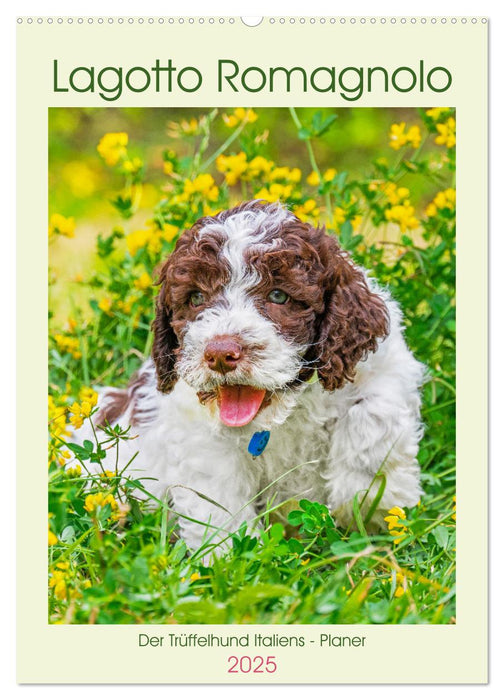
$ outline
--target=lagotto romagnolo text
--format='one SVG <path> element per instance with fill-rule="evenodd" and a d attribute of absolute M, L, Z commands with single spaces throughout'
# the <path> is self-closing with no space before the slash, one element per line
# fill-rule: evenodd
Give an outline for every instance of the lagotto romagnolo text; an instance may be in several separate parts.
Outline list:
<path fill-rule="evenodd" d="M 201 69 L 190 65 L 179 65 L 170 57 L 163 60 L 157 58 L 152 66 L 105 66 L 81 65 L 69 67 L 61 66 L 58 59 L 53 59 L 53 93 L 97 93 L 104 101 L 112 102 L 120 98 L 123 93 L 193 93 L 209 82 L 218 93 L 233 95 L 237 93 L 246 94 L 284 92 L 297 94 L 302 93 L 333 93 L 346 102 L 356 102 L 366 93 L 406 93 L 429 94 L 433 97 L 440 93 L 444 93 L 451 87 L 453 80 L 451 71 L 446 66 L 432 65 L 422 59 L 414 65 L 399 65 L 391 69 L 380 66 L 314 66 L 309 68 L 300 66 L 245 66 L 232 59 L 219 59 L 214 68 Z"/>

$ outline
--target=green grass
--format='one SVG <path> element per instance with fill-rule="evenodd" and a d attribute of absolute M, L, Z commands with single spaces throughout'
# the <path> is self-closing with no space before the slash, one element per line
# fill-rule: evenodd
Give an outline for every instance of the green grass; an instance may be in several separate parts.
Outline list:
<path fill-rule="evenodd" d="M 391 534 L 369 536 L 364 532 L 346 533 L 336 528 L 326 506 L 304 500 L 289 513 L 287 526 L 268 515 L 253 534 L 247 534 L 245 525 L 227 539 L 231 549 L 206 566 L 200 552 L 191 554 L 177 534 L 177 524 L 165 504 L 149 512 L 128 495 L 139 483 L 120 476 L 103 478 L 97 488 L 112 494 L 133 505 L 123 522 L 113 520 L 110 504 L 89 515 L 84 508 L 86 478 L 72 478 L 59 470 L 50 482 L 50 506 L 55 524 L 62 518 L 66 524 L 59 544 L 51 549 L 51 569 L 61 570 L 66 580 L 65 598 L 50 594 L 50 620 L 81 624 L 182 623 L 312 623 L 346 624 L 351 623 L 423 623 L 438 624 L 454 622 L 455 539 L 452 503 L 448 497 L 426 496 L 419 506 L 409 511 L 403 525 L 403 539 L 395 545 Z M 453 468 L 438 476 L 435 483 L 441 493 L 452 490 Z M 59 569 L 61 561 L 70 568 Z"/>
<path fill-rule="evenodd" d="M 403 308 L 406 338 L 416 357 L 427 365 L 429 372 L 422 397 L 425 432 L 419 455 L 424 496 L 398 520 L 393 533 L 368 534 L 359 506 L 364 494 L 355 495 L 353 532 L 338 529 L 325 505 L 305 501 L 268 507 L 251 532 L 242 527 L 227 536 L 227 552 L 214 560 L 209 556 L 215 540 L 204 550 L 190 553 L 178 535 L 177 520 L 166 502 L 136 500 L 134 490 L 149 494 L 149 480 L 139 482 L 116 472 L 92 477 L 86 469 L 91 461 L 99 464 L 105 450 L 120 450 L 122 441 L 129 438 L 128 426 L 115 427 L 97 442 L 65 447 L 72 404 L 84 405 L 83 387 L 103 384 L 124 385 L 150 351 L 154 288 L 137 289 L 134 284 L 145 272 L 153 278 L 156 265 L 173 249 L 173 237 L 127 249 L 140 214 L 133 196 L 147 176 L 142 168 L 132 178 L 119 161 L 112 180 L 124 179 L 124 187 L 114 204 L 125 225 L 97 238 L 93 266 L 83 281 L 67 281 L 58 266 L 64 258 L 56 238 L 50 278 L 60 282 L 50 290 L 49 415 L 49 619 L 51 623 L 88 624 L 184 623 L 297 623 L 446 624 L 455 623 L 455 208 L 450 203 L 429 215 L 421 213 L 426 192 L 438 192 L 453 185 L 455 150 L 435 145 L 436 119 L 419 110 L 423 143 L 414 151 L 406 145 L 387 162 L 381 156 L 372 166 L 359 163 L 317 187 L 304 185 L 308 169 L 285 202 L 294 208 L 315 197 L 320 216 L 360 265 L 372 270 L 380 282 L 388 286 Z M 180 230 L 200 216 L 208 202 L 198 193 L 182 203 L 169 198 L 182 193 L 185 179 L 195 178 L 194 161 L 205 162 L 217 143 L 209 134 L 216 116 L 209 112 L 200 135 L 185 138 L 182 154 L 191 146 L 194 158 L 166 154 L 176 173 L 172 192 L 160 191 L 153 209 L 144 212 L 150 230 L 158 234 L 165 224 Z M 278 165 L 296 163 L 299 148 L 313 162 L 318 151 L 327 152 L 325 140 L 337 126 L 307 110 L 298 110 L 292 122 L 296 128 Z M 392 203 L 376 183 L 392 183 L 402 187 L 406 181 L 419 226 L 402 232 L 389 219 Z M 241 197 L 251 197 L 264 186 L 263 177 L 227 187 L 212 163 L 208 166 L 219 185 L 219 198 L 211 207 L 224 208 Z M 259 138 L 261 119 L 241 131 L 229 153 L 246 152 L 248 160 L 259 155 L 277 158 Z M 353 109 L 342 117 L 346 133 L 372 113 Z M 72 199 L 55 182 L 53 201 L 64 201 L 61 211 L 67 217 L 73 212 Z M 81 466 L 80 476 L 64 471 L 65 452 L 76 454 Z M 51 158 L 56 173 L 64 158 L 74 163 L 80 154 L 56 151 Z M 328 207 L 338 207 L 345 220 L 331 229 Z M 58 310 L 70 299 L 72 317 L 65 328 Z M 388 152 L 385 133 L 376 153 Z M 122 127 L 129 114 L 127 109 L 119 114 Z M 85 113 L 87 126 L 94 113 Z M 102 126 L 104 114 L 97 112 Z"/>

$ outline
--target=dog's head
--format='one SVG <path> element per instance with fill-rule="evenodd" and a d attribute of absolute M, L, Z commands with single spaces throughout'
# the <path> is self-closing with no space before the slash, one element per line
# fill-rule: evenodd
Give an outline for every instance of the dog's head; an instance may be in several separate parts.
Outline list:
<path fill-rule="evenodd" d="M 377 347 L 377 340 L 388 333 L 387 311 L 381 298 L 370 290 L 363 274 L 350 260 L 334 238 L 302 221 L 279 205 L 253 201 L 202 219 L 180 237 L 175 250 L 161 268 L 154 331 L 153 356 L 157 370 L 159 390 L 167 394 L 180 376 L 195 389 L 202 402 L 217 402 L 221 421 L 230 426 L 247 425 L 263 408 L 274 421 L 275 407 L 304 384 L 315 373 L 326 390 L 335 390 L 354 378 L 357 363 Z"/>

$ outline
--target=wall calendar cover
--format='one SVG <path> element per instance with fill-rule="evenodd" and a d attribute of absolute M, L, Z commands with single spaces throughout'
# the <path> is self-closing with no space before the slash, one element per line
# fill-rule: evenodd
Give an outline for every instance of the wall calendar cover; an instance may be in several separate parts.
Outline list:
<path fill-rule="evenodd" d="M 19 404 L 37 415 L 28 441 L 19 420 L 18 599 L 18 680 L 22 683 L 486 683 L 487 674 L 486 449 L 487 19 L 479 17 L 102 17 L 18 17 L 18 167 L 19 317 L 31 320 L 18 326 Z"/>

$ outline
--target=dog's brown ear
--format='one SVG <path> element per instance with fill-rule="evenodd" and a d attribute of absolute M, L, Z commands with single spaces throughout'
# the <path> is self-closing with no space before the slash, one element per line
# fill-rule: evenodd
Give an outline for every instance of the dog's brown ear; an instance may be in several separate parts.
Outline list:
<path fill-rule="evenodd" d="M 157 282 L 161 287 L 156 300 L 156 314 L 152 326 L 154 337 L 152 351 L 152 356 L 155 364 L 157 375 L 157 389 L 164 393 L 169 393 L 172 389 L 177 380 L 175 368 L 176 352 L 179 346 L 178 340 L 171 324 L 171 310 L 168 304 L 166 274 L 168 263 L 167 261 L 160 270 Z"/>
<path fill-rule="evenodd" d="M 354 380 L 356 364 L 366 357 L 369 352 L 376 352 L 378 345 L 378 339 L 387 336 L 389 328 L 389 320 L 386 307 L 382 299 L 370 289 L 363 273 L 349 261 L 347 254 L 342 250 L 335 239 L 325 235 L 323 239 L 322 259 L 327 271 L 325 282 L 325 312 L 320 324 L 317 344 L 318 356 L 316 364 L 319 378 L 326 390 L 333 390 L 342 386 L 345 382 Z"/>

